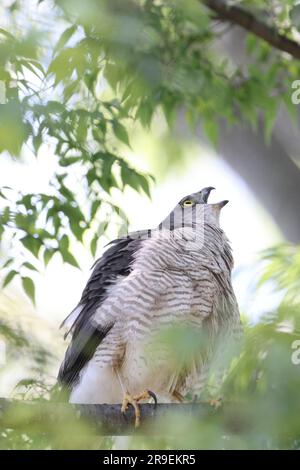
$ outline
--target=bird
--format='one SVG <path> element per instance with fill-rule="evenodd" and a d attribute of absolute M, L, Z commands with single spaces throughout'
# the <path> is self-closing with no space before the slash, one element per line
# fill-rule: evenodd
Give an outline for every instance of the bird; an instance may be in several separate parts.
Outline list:
<path fill-rule="evenodd" d="M 227 204 L 227 200 L 208 205 L 208 198 L 213 186 L 183 197 L 171 212 L 155 229 L 136 232 L 112 241 L 110 247 L 96 263 L 78 304 L 63 323 L 72 337 L 59 371 L 58 384 L 68 392 L 70 403 L 92 404 L 103 403 L 122 403 L 121 410 L 123 414 L 131 404 L 135 411 L 135 427 L 140 425 L 139 401 L 151 398 L 162 401 L 182 401 L 186 392 L 200 387 L 202 376 L 216 347 L 216 337 L 223 335 L 229 338 L 240 328 L 240 315 L 231 280 L 233 261 L 231 246 L 219 223 L 221 209 Z M 188 361 L 174 360 L 174 351 L 161 333 L 175 327 L 190 327 L 201 345 Z M 177 347 L 181 340 L 179 335 Z"/>

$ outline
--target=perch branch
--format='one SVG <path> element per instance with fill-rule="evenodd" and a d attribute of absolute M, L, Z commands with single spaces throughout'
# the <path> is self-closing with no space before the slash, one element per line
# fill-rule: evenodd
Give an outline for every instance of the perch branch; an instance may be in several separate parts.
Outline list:
<path fill-rule="evenodd" d="M 264 40 L 272 46 L 277 49 L 288 53 L 296 59 L 300 59 L 300 44 L 293 40 L 292 40 L 281 34 L 273 28 L 257 18 L 250 12 L 243 9 L 237 6 L 229 5 L 225 0 L 203 0 L 207 7 L 216 13 L 219 19 L 230 22 L 241 27 L 257 36 L 258 37 Z"/>
<path fill-rule="evenodd" d="M 208 403 L 166 404 L 159 404 L 156 408 L 151 404 L 145 404 L 141 405 L 141 426 L 136 431 L 134 427 L 134 411 L 130 406 L 124 417 L 121 413 L 121 405 L 117 404 L 77 405 L 73 405 L 66 403 L 46 402 L 48 401 L 37 402 L 10 400 L 4 398 L 0 398 L 0 415 L 1 427 L 17 428 L 20 429 L 20 419 L 16 420 L 16 416 L 22 416 L 23 412 L 26 420 L 21 423 L 25 431 L 32 424 L 42 424 L 48 421 L 55 422 L 59 427 L 59 423 L 63 424 L 64 420 L 71 416 L 79 423 L 84 422 L 92 426 L 96 433 L 100 435 L 127 435 L 134 432 L 143 433 L 147 429 L 155 430 L 155 425 L 168 415 L 180 415 L 186 417 L 190 416 L 202 419 L 219 411 Z"/>

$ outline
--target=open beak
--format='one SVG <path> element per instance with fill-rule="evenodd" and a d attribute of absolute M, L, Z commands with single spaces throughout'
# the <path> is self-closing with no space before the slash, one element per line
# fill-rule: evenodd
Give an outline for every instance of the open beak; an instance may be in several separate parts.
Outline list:
<path fill-rule="evenodd" d="M 222 208 L 226 205 L 228 204 L 229 200 L 226 200 L 222 201 L 218 204 L 220 208 Z"/>
<path fill-rule="evenodd" d="M 215 189 L 214 187 L 207 187 L 202 190 L 201 191 L 202 198 L 204 203 L 207 203 L 208 199 L 209 196 L 211 191 Z"/>

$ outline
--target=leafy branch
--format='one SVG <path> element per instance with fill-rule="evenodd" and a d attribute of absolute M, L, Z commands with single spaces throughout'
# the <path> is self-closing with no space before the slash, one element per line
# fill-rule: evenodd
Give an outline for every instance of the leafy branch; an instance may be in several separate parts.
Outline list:
<path fill-rule="evenodd" d="M 297 42 L 279 33 L 275 28 L 268 25 L 250 12 L 238 6 L 229 4 L 228 1 L 222 0 L 204 0 L 204 3 L 213 11 L 217 14 L 217 18 L 223 21 L 229 21 L 234 24 L 239 26 L 265 41 L 273 47 L 281 51 L 289 53 L 293 57 L 300 60 L 300 44 Z"/>

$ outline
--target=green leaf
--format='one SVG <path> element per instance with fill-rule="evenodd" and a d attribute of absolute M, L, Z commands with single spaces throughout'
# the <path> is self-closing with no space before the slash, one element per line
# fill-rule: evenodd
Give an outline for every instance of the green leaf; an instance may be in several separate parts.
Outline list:
<path fill-rule="evenodd" d="M 68 48 L 61 51 L 54 59 L 50 64 L 48 70 L 47 74 L 55 74 L 55 85 L 56 85 L 67 77 L 71 75 L 74 69 L 74 63 L 71 61 L 74 56 L 74 52 L 72 48 Z"/>
<path fill-rule="evenodd" d="M 13 41 L 15 41 L 15 37 L 10 33 L 2 28 L 0 28 L 0 34 L 4 35 L 5 36 L 9 39 Z"/>
<path fill-rule="evenodd" d="M 60 159 L 59 163 L 62 167 L 66 167 L 79 162 L 82 162 L 82 157 L 65 157 Z"/>
<path fill-rule="evenodd" d="M 13 279 L 17 274 L 20 274 L 17 271 L 13 270 L 9 272 L 6 276 L 3 282 L 3 288 L 7 286 Z"/>
<path fill-rule="evenodd" d="M 76 130 L 76 138 L 78 142 L 82 143 L 86 140 L 88 131 L 88 120 L 87 116 L 80 116 Z"/>
<path fill-rule="evenodd" d="M 43 74 L 44 77 L 45 75 L 45 71 L 41 63 L 37 60 L 31 58 L 27 58 L 27 61 L 31 63 L 35 67 Z"/>
<path fill-rule="evenodd" d="M 148 102 L 150 101 L 145 101 L 140 104 L 135 117 L 141 121 L 141 123 L 144 127 L 149 129 L 150 127 L 154 111 L 154 109 L 153 105 Z"/>
<path fill-rule="evenodd" d="M 7 267 L 13 263 L 13 258 L 10 258 L 3 264 L 2 269 L 3 269 Z"/>
<path fill-rule="evenodd" d="M 27 140 L 28 136 L 28 129 L 24 121 L 24 115 L 23 117 L 21 106 L 17 99 L 14 99 L 0 105 L 0 153 L 6 150 L 13 155 L 19 156 L 23 143 Z"/>
<path fill-rule="evenodd" d="M 80 267 L 78 263 L 74 257 L 69 251 L 64 251 L 66 252 L 61 252 L 62 257 L 64 262 L 65 262 L 75 267 L 80 269 Z"/>
<path fill-rule="evenodd" d="M 11 216 L 10 210 L 9 207 L 5 207 L 3 211 L 1 213 L 0 211 L 1 220 L 1 224 L 4 225 L 10 220 Z"/>
<path fill-rule="evenodd" d="M 31 278 L 27 277 L 22 277 L 22 283 L 24 290 L 30 299 L 32 300 L 33 304 L 35 304 L 35 287 L 34 283 Z"/>
<path fill-rule="evenodd" d="M 118 157 L 108 152 L 98 152 L 92 156 L 92 161 L 101 160 L 101 168 L 102 172 L 101 177 L 97 177 L 97 175 L 94 170 L 91 173 L 91 177 L 99 181 L 100 184 L 105 191 L 109 193 L 112 187 L 116 187 L 118 186 L 112 170 L 112 165 L 120 159 Z"/>
<path fill-rule="evenodd" d="M 67 236 L 68 235 L 63 235 L 63 236 L 59 242 L 59 245 L 61 252 L 67 252 L 69 247 L 69 240 Z"/>
<path fill-rule="evenodd" d="M 151 197 L 149 183 L 148 179 L 143 175 L 139 175 L 140 186 L 141 186 L 143 190 L 150 199 Z"/>
<path fill-rule="evenodd" d="M 37 271 L 38 273 L 38 269 L 32 264 L 28 262 L 24 262 L 23 265 L 23 267 L 25 267 L 31 270 Z"/>
<path fill-rule="evenodd" d="M 33 147 L 36 154 L 37 154 L 40 147 L 42 143 L 42 136 L 40 132 L 38 132 L 37 135 L 35 135 L 32 137 Z"/>
<path fill-rule="evenodd" d="M 95 257 L 96 252 L 97 248 L 97 245 L 99 238 L 98 234 L 95 234 L 92 240 L 91 239 L 90 248 L 91 252 L 93 257 Z"/>
<path fill-rule="evenodd" d="M 151 197 L 150 192 L 149 183 L 147 179 L 144 175 L 138 173 L 133 169 L 124 164 L 122 164 L 121 171 L 121 178 L 124 186 L 127 185 L 131 186 L 131 187 L 137 191 L 138 191 L 142 188 L 149 198 Z"/>
<path fill-rule="evenodd" d="M 60 102 L 52 100 L 51 100 L 47 102 L 46 106 L 47 112 L 55 114 L 60 114 L 64 112 L 65 111 L 65 107 Z"/>
<path fill-rule="evenodd" d="M 72 36 L 76 31 L 77 29 L 77 25 L 72 25 L 72 26 L 68 28 L 63 32 L 53 50 L 53 55 L 54 55 L 62 49 L 64 49 L 63 48 Z"/>
<path fill-rule="evenodd" d="M 105 68 L 105 77 L 107 80 L 110 86 L 114 89 L 116 89 L 117 85 L 118 84 L 120 80 L 120 76 L 119 72 L 120 72 L 119 68 L 116 65 L 109 63 L 108 62 Z"/>
<path fill-rule="evenodd" d="M 47 248 L 46 250 L 45 248 L 44 256 L 43 254 L 45 266 L 47 266 L 53 256 L 57 251 L 56 249 L 51 249 Z"/>
<path fill-rule="evenodd" d="M 29 70 L 40 79 L 41 79 L 40 75 L 37 72 L 35 68 L 35 67 L 42 71 L 44 77 L 45 73 L 43 69 L 39 63 L 39 66 L 35 63 L 32 65 L 31 61 L 23 59 L 19 59 L 19 63 L 23 65 L 23 67 L 27 68 Z"/>
<path fill-rule="evenodd" d="M 28 235 L 26 236 L 20 240 L 27 250 L 28 249 L 37 259 L 38 257 L 39 251 L 42 245 L 42 243 L 40 239 L 32 237 L 33 236 Z"/>
<path fill-rule="evenodd" d="M 118 139 L 124 143 L 129 147 L 130 147 L 129 137 L 126 128 L 118 121 L 113 121 L 113 130 L 115 135 Z"/>
<path fill-rule="evenodd" d="M 77 222 L 73 220 L 69 220 L 70 226 L 70 228 L 72 233 L 78 241 L 82 242 L 83 238 L 84 229 L 83 228 L 79 226 L 78 222 Z"/>
<path fill-rule="evenodd" d="M 52 218 L 55 231 L 55 235 L 57 235 L 59 230 L 61 226 L 61 220 L 59 216 L 57 215 L 53 215 L 53 218 Z M 48 212 L 49 214 L 49 211 Z"/>
<path fill-rule="evenodd" d="M 101 201 L 99 200 L 94 200 L 91 207 L 91 214 L 90 216 L 92 220 L 95 216 L 101 204 Z"/>

